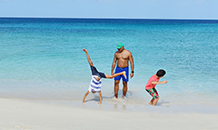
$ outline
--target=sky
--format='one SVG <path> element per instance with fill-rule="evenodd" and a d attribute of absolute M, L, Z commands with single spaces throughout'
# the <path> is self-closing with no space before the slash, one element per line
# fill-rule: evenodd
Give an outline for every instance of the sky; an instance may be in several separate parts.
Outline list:
<path fill-rule="evenodd" d="M 51 18 L 129 18 L 152 19 L 214 19 L 218 20 L 218 0 L 0 0 L 0 17 L 38 17 L 42 18 L 46 17 Z"/>

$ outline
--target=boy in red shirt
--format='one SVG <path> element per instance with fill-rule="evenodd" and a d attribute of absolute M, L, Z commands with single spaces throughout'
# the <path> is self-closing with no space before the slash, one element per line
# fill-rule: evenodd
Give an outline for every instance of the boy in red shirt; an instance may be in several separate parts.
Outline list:
<path fill-rule="evenodd" d="M 165 84 L 168 82 L 165 80 L 161 82 L 159 82 L 159 79 L 163 77 L 166 73 L 164 70 L 160 69 L 161 70 L 158 70 L 156 74 L 151 77 L 145 87 L 145 90 L 153 97 L 149 103 L 150 105 L 154 105 L 154 107 L 157 103 L 159 99 L 159 96 L 157 90 L 155 88 L 156 85 L 159 84 Z"/>

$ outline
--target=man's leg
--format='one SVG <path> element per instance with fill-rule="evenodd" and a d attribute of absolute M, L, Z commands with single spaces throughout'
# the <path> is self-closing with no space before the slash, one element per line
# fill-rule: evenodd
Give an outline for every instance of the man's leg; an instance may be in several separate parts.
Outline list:
<path fill-rule="evenodd" d="M 114 95 L 117 99 L 118 97 L 119 84 L 120 80 L 115 80 L 114 83 Z"/>
<path fill-rule="evenodd" d="M 126 97 L 127 90 L 128 90 L 127 86 L 127 82 L 124 82 L 123 80 L 123 97 Z"/>

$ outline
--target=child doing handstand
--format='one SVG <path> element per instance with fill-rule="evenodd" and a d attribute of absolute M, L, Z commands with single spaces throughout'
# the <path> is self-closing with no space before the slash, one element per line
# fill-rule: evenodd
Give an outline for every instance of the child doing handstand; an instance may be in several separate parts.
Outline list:
<path fill-rule="evenodd" d="M 99 93 L 100 101 L 98 104 L 101 104 L 102 102 L 101 86 L 101 78 L 107 78 L 111 79 L 115 77 L 120 75 L 124 75 L 125 79 L 126 77 L 126 72 L 124 71 L 119 73 L 113 74 L 115 75 L 110 75 L 102 73 L 103 72 L 98 72 L 98 70 L 94 67 L 93 63 L 90 58 L 87 50 L 85 49 L 82 50 L 86 53 L 86 55 L 87 59 L 89 64 L 90 64 L 91 72 L 92 70 L 92 77 L 89 88 L 85 95 L 84 94 L 83 103 L 87 102 L 85 100 L 85 99 L 88 95 L 90 92 L 94 93 L 98 92 Z"/>

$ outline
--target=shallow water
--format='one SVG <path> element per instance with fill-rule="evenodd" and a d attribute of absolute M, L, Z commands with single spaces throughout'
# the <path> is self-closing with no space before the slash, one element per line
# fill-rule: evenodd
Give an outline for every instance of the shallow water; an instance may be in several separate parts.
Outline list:
<path fill-rule="evenodd" d="M 135 66 L 135 76 L 130 81 L 127 96 L 129 100 L 129 104 L 147 104 L 151 97 L 143 90 L 149 78 L 159 69 L 165 69 L 167 73 L 163 79 L 169 82 L 165 85 L 157 85 L 157 89 L 163 102 L 180 105 L 187 104 L 217 104 L 217 78 L 218 72 L 217 66 L 218 52 L 218 21 L 214 20 L 151 20 L 129 19 L 29 19 L 7 18 L 0 18 L 0 93 L 0 97 L 8 97 L 34 99 L 79 101 L 87 90 L 91 79 L 91 73 L 85 54 L 82 50 L 83 48 L 87 49 L 95 66 L 101 71 L 110 75 L 113 57 L 116 50 L 116 44 L 120 42 L 124 43 L 126 49 L 130 50 L 133 54 Z M 110 97 L 113 96 L 113 80 L 107 79 L 103 79 L 102 91 L 105 102 L 110 102 Z M 122 84 L 120 84 L 120 91 L 119 96 L 122 97 Z"/>

